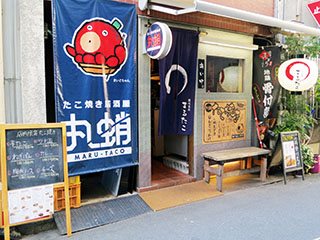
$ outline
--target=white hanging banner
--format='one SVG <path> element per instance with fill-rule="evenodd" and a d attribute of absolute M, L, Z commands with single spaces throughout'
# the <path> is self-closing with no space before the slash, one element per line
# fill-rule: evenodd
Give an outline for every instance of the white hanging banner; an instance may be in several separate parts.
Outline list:
<path fill-rule="evenodd" d="M 308 90 L 316 84 L 318 76 L 318 67 L 316 62 L 306 59 L 297 58 L 295 59 L 291 59 L 286 61 L 280 65 L 278 75 L 280 85 L 284 88 L 290 91 L 301 91 Z"/>

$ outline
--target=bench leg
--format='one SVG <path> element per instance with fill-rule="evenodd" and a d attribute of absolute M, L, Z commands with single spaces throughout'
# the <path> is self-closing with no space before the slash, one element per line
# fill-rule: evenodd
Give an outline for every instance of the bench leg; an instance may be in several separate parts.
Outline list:
<path fill-rule="evenodd" d="M 261 181 L 266 181 L 266 177 L 267 163 L 267 159 L 266 157 L 262 157 L 261 159 L 260 172 L 260 177 Z"/>
<path fill-rule="evenodd" d="M 218 174 L 216 176 L 216 186 L 218 191 L 222 192 L 222 187 L 223 177 L 224 169 L 224 165 L 218 165 Z"/>
<path fill-rule="evenodd" d="M 248 169 L 252 168 L 252 157 L 248 157 L 246 163 L 246 168 Z"/>
<path fill-rule="evenodd" d="M 240 160 L 240 168 L 241 170 L 246 169 L 246 160 Z"/>
<path fill-rule="evenodd" d="M 209 161 L 207 160 L 204 161 L 204 167 L 205 165 L 204 170 L 205 168 L 204 173 L 204 178 L 207 183 L 211 182 L 210 181 L 210 175 L 209 171 L 205 170 L 208 168 L 209 168 Z"/>

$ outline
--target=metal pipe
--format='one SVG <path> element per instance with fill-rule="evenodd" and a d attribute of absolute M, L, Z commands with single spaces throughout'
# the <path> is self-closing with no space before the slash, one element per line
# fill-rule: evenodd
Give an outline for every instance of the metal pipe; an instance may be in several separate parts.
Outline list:
<path fill-rule="evenodd" d="M 279 0 L 275 0 L 273 1 L 274 3 L 273 15 L 275 18 L 279 18 L 279 13 L 278 15 L 279 11 Z"/>
<path fill-rule="evenodd" d="M 4 62 L 3 61 L 3 43 L 2 38 L 3 40 L 2 29 L 2 19 L 0 16 L 0 123 L 5 123 L 5 95 L 4 86 L 3 67 Z M 0 10 L 2 13 L 2 1 L 0 1 Z"/>
<path fill-rule="evenodd" d="M 6 123 L 15 123 L 22 122 L 22 104 L 21 81 L 20 58 L 21 60 L 19 25 L 19 1 L 5 0 L 2 1 L 3 7 L 3 25 L 3 45 L 4 71 L 5 97 Z"/>
<path fill-rule="evenodd" d="M 302 4 L 301 0 L 297 0 L 296 11 L 296 21 L 297 21 L 301 22 L 301 18 Z"/>

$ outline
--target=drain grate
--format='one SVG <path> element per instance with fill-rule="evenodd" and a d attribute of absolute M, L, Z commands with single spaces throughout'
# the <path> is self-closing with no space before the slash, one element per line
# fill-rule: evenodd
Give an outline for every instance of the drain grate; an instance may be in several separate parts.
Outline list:
<path fill-rule="evenodd" d="M 93 204 L 86 205 L 76 209 L 71 209 L 72 228 L 72 232 L 75 232 L 108 224 L 123 220 L 143 214 L 152 211 L 148 205 L 141 199 L 139 195 L 136 194 L 128 197 L 123 197 Z M 61 211 L 54 214 L 54 218 L 58 229 L 61 234 L 65 234 L 67 233 L 65 217 L 65 211 Z"/>

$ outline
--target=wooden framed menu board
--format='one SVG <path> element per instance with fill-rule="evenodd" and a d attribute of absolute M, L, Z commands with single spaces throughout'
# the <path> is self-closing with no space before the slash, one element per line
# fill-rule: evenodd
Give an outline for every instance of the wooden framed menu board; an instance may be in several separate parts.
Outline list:
<path fill-rule="evenodd" d="M 304 168 L 301 150 L 299 132 L 297 131 L 292 131 L 290 132 L 281 132 L 280 135 L 282 150 L 283 167 L 284 177 L 284 183 L 286 184 L 287 180 L 286 177 L 286 173 L 289 172 L 297 171 L 301 171 L 302 176 L 302 180 L 304 180 Z"/>
<path fill-rule="evenodd" d="M 0 124 L 0 154 L 2 192 L 1 196 L 2 200 L 1 208 L 3 213 L 3 220 L 2 224 L 5 234 L 5 240 L 10 239 L 10 226 L 22 224 L 47 219 L 51 217 L 54 211 L 53 208 L 54 195 L 53 191 L 54 185 L 63 183 L 65 188 L 65 199 L 67 232 L 70 237 L 71 233 L 71 221 L 69 197 L 68 174 L 66 152 L 66 129 L 65 124 L 59 123 L 52 123 L 48 124 L 30 124 L 26 125 L 14 124 Z"/>

